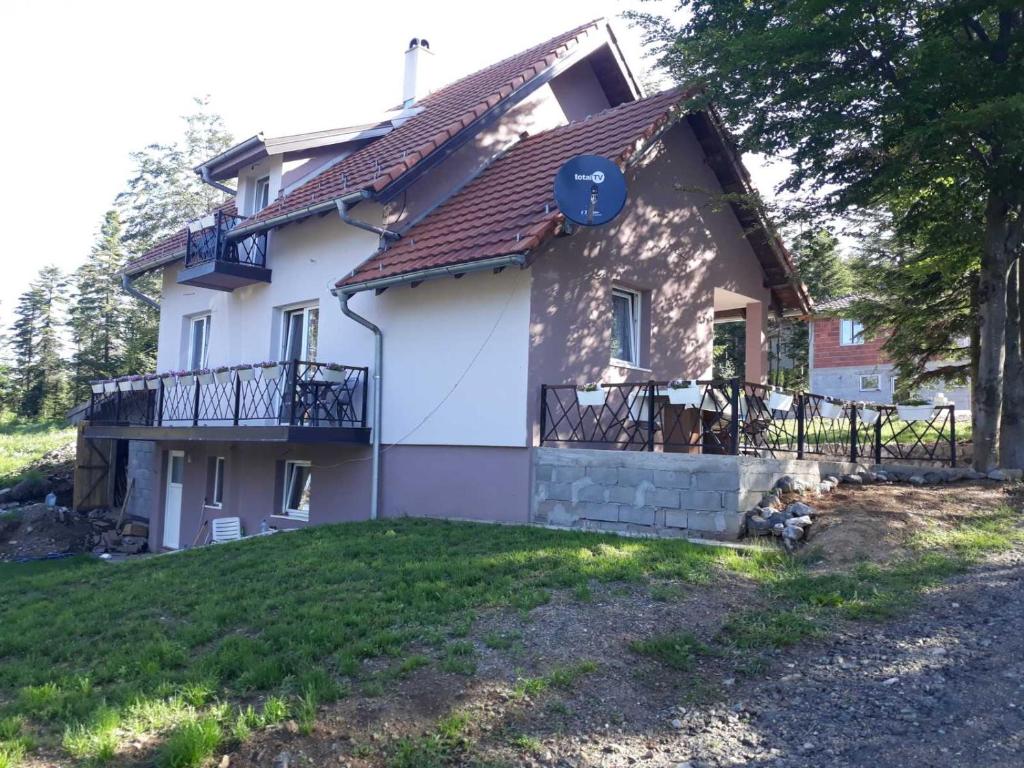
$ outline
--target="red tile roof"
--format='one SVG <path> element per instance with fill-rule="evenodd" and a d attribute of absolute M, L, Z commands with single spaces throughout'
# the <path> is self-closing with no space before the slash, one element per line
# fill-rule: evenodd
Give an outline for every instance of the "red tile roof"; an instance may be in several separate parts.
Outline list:
<path fill-rule="evenodd" d="M 418 104 L 424 110 L 390 133 L 376 140 L 277 200 L 240 226 L 261 222 L 366 189 L 375 192 L 381 190 L 520 87 L 564 57 L 590 35 L 598 33 L 600 19 L 577 27 L 529 49 L 465 77 L 430 94 Z M 138 272 L 159 263 L 184 247 L 184 232 L 180 232 L 129 263 L 126 268 L 129 273 Z"/>
<path fill-rule="evenodd" d="M 254 217 L 253 222 L 264 221 L 366 189 L 375 192 L 383 189 L 524 84 L 550 67 L 598 29 L 598 21 L 592 21 L 461 79 L 429 95 L 418 104 L 425 110 L 385 136 L 371 143 L 336 165 L 274 202 Z"/>
<path fill-rule="evenodd" d="M 598 154 L 622 164 L 645 139 L 652 137 L 670 118 L 672 112 L 687 95 L 681 87 L 638 101 L 623 104 L 582 121 L 547 131 L 520 142 L 475 179 L 397 241 L 368 259 L 337 285 L 349 286 L 370 280 L 416 272 L 430 268 L 465 264 L 493 257 L 522 253 L 535 248 L 554 232 L 562 217 L 554 203 L 553 180 L 560 165 L 577 154 Z"/>

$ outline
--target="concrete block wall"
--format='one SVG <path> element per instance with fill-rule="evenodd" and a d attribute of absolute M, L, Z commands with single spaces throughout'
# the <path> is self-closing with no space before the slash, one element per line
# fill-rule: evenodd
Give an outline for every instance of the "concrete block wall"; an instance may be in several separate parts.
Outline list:
<path fill-rule="evenodd" d="M 134 478 L 134 486 L 126 511 L 128 515 L 145 520 L 150 520 L 158 506 L 160 477 L 160 469 L 158 461 L 159 453 L 156 442 L 129 440 L 128 459 L 126 472 L 129 485 Z"/>
<path fill-rule="evenodd" d="M 582 449 L 534 448 L 531 523 L 639 535 L 736 539 L 741 534 L 745 515 L 784 474 L 815 482 L 829 474 L 841 474 L 861 468 L 851 464 L 810 461 L 788 461 L 740 456 L 699 455 Z"/>

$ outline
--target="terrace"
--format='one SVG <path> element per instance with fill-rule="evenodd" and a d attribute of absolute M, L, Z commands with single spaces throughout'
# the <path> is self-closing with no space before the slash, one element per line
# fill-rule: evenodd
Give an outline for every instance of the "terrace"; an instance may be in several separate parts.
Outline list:
<path fill-rule="evenodd" d="M 267 234 L 263 233 L 241 238 L 231 238 L 230 233 L 245 218 L 218 211 L 188 225 L 185 266 L 178 277 L 178 283 L 229 292 L 246 285 L 271 282 L 271 270 L 266 268 Z"/>
<path fill-rule="evenodd" d="M 86 437 L 119 439 L 290 442 L 320 443 L 329 442 L 368 443 L 366 387 L 367 368 L 296 360 L 159 374 L 95 382 L 87 414 Z"/>

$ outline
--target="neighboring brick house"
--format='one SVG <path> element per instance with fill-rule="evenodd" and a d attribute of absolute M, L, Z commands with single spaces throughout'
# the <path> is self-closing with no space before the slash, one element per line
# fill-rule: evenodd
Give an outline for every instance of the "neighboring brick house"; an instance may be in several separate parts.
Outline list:
<path fill-rule="evenodd" d="M 687 93 L 679 88 L 645 98 L 605 21 L 584 25 L 430 93 L 423 86 L 423 68 L 433 54 L 422 39 L 409 44 L 402 107 L 365 125 L 280 138 L 253 136 L 195 169 L 205 181 L 236 192 L 233 201 L 133 259 L 125 270 L 126 288 L 141 273 L 162 273 L 157 372 L 118 382 L 97 382 L 85 440 L 128 440 L 135 488 L 131 512 L 151 518 L 150 548 L 176 549 L 203 540 L 205 524 L 222 516 L 240 517 L 244 531 L 402 515 L 529 522 L 533 456 L 539 441 L 541 384 L 707 378 L 712 364 L 714 323 L 721 318 L 746 320 L 746 377 L 762 382 L 768 360 L 765 333 L 769 313 L 809 312 L 809 301 L 785 249 L 758 209 L 707 204 L 714 191 L 750 195 L 749 178 L 713 111 L 684 109 Z M 553 179 L 562 163 L 584 153 L 616 162 L 626 175 L 629 199 L 615 222 L 599 228 L 570 226 L 553 199 Z"/>
<path fill-rule="evenodd" d="M 883 334 L 865 335 L 862 323 L 851 317 L 843 316 L 843 310 L 850 306 L 853 297 L 845 297 L 816 305 L 817 313 L 809 321 L 809 388 L 811 392 L 850 400 L 883 403 L 894 403 L 898 380 L 894 365 L 889 361 L 883 349 L 887 336 Z M 955 405 L 958 411 L 970 412 L 970 389 L 966 386 L 936 384 L 927 388 L 915 390 L 914 398 L 933 401 L 940 391 Z"/>

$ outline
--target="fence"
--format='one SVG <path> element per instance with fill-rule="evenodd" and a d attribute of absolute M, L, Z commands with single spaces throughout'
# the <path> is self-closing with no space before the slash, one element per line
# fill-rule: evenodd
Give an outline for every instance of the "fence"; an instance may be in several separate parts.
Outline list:
<path fill-rule="evenodd" d="M 957 456 L 955 406 L 918 407 L 911 413 L 901 406 L 856 404 L 810 393 L 792 392 L 732 379 L 692 382 L 684 388 L 656 381 L 602 385 L 603 393 L 579 392 L 575 385 L 541 385 L 540 444 L 558 444 L 714 454 L 738 454 L 772 457 L 872 460 L 879 464 L 886 460 L 938 462 L 956 466 Z"/>
<path fill-rule="evenodd" d="M 308 361 L 292 361 L 216 374 L 196 371 L 145 379 L 145 388 L 93 393 L 87 417 L 90 421 L 142 426 L 261 425 L 364 427 L 366 423 L 366 391 L 367 367 L 332 366 Z"/>

